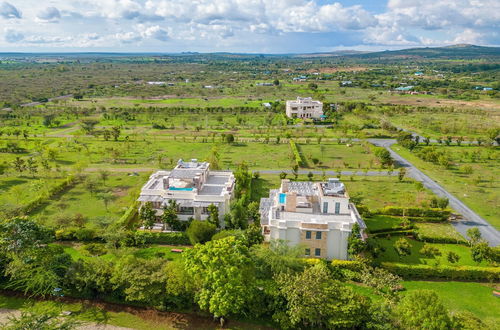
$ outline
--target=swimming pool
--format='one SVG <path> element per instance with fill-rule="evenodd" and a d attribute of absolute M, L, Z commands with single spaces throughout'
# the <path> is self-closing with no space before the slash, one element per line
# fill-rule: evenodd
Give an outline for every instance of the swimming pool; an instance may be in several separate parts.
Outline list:
<path fill-rule="evenodd" d="M 286 194 L 284 193 L 280 193 L 279 196 L 279 203 L 281 204 L 285 204 L 286 202 Z"/>

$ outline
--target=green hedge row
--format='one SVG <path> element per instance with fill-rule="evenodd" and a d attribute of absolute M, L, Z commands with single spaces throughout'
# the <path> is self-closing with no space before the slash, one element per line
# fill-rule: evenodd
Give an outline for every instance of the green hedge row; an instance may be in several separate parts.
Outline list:
<path fill-rule="evenodd" d="M 428 208 L 412 207 L 407 208 L 391 206 L 387 206 L 383 208 L 376 211 L 376 213 L 385 215 L 400 216 L 427 218 L 441 219 L 441 221 L 448 219 L 451 214 L 451 210 L 447 209 Z M 414 219 L 413 221 L 427 221 L 425 220 L 418 220 Z"/>
<path fill-rule="evenodd" d="M 361 271 L 363 267 L 363 263 L 358 261 L 345 260 L 341 260 L 333 259 L 330 264 L 330 267 L 334 268 L 343 269 L 347 269 L 352 271 L 357 272 Z"/>
<path fill-rule="evenodd" d="M 392 273 L 396 274 L 406 279 L 436 279 L 459 280 L 484 281 L 494 281 L 498 282 L 500 279 L 500 267 L 487 267 L 465 266 L 441 266 L 419 265 L 403 264 L 386 262 L 382 262 L 381 266 Z"/>
<path fill-rule="evenodd" d="M 151 235 L 146 236 L 146 244 L 156 244 L 179 245 L 189 245 L 191 244 L 187 235 L 185 232 L 180 232 L 160 233 L 156 232 L 156 233 L 152 232 Z"/>
<path fill-rule="evenodd" d="M 130 229 L 132 229 L 133 222 L 137 219 L 139 202 L 134 202 L 127 210 L 117 222 L 116 225 L 122 227 Z"/>
<path fill-rule="evenodd" d="M 447 220 L 447 218 L 439 217 L 408 217 L 408 220 L 412 222 L 427 222 L 434 223 L 443 222 Z"/>
<path fill-rule="evenodd" d="M 457 239 L 449 237 L 433 237 L 424 235 L 418 232 L 418 230 L 415 230 L 415 238 L 420 241 L 432 243 L 436 243 L 455 244 L 468 244 L 468 242 L 464 239 Z"/>
<path fill-rule="evenodd" d="M 295 159 L 296 165 L 299 166 L 299 167 L 303 165 L 303 161 L 297 146 L 294 140 L 290 139 L 289 142 L 291 149 Z"/>
<path fill-rule="evenodd" d="M 28 214 L 36 209 L 46 202 L 53 196 L 68 188 L 72 186 L 78 182 L 78 177 L 71 175 L 67 176 L 62 182 L 50 188 L 47 193 L 39 196 L 30 201 L 25 205 L 21 208 L 20 212 L 24 214 Z"/>
<path fill-rule="evenodd" d="M 370 232 L 371 235 L 369 236 L 373 237 L 388 236 L 386 235 L 397 236 L 410 235 L 414 235 L 414 230 L 408 230 L 398 229 L 400 230 L 386 231 L 381 231 L 374 233 Z"/>

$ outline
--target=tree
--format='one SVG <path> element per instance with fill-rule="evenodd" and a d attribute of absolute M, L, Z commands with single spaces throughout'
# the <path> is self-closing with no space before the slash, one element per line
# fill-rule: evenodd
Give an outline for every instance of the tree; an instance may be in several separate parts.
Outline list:
<path fill-rule="evenodd" d="M 103 137 L 105 141 L 108 141 L 111 137 L 112 135 L 110 130 L 104 129 L 102 132 Z"/>
<path fill-rule="evenodd" d="M 50 330 L 69 330 L 76 329 L 81 323 L 71 316 L 61 316 L 60 312 L 52 311 L 47 311 L 46 306 L 44 306 L 44 311 L 25 310 L 21 311 L 20 315 L 8 316 L 8 322 L 2 325 L 2 329 L 7 330 L 23 330 L 27 329 Z"/>
<path fill-rule="evenodd" d="M 260 226 L 260 212 L 259 208 L 260 206 L 258 202 L 250 202 L 247 207 L 247 211 L 248 221 L 257 225 Z"/>
<path fill-rule="evenodd" d="M 229 133 L 224 136 L 225 140 L 225 141 L 227 144 L 231 144 L 234 143 L 235 139 L 234 135 L 230 133 Z"/>
<path fill-rule="evenodd" d="M 156 213 L 151 202 L 147 202 L 140 208 L 139 217 L 141 220 L 144 227 L 148 229 L 152 229 L 156 221 Z"/>
<path fill-rule="evenodd" d="M 98 184 L 93 178 L 87 177 L 84 183 L 85 188 L 89 191 L 91 195 L 93 195 L 97 192 Z"/>
<path fill-rule="evenodd" d="M 31 157 L 27 159 L 26 164 L 26 166 L 27 170 L 32 174 L 33 178 L 38 171 L 38 164 L 36 160 L 32 157 Z"/>
<path fill-rule="evenodd" d="M 163 214 L 161 218 L 163 224 L 169 226 L 171 230 L 181 230 L 181 224 L 179 220 L 177 212 L 178 206 L 178 205 L 175 200 L 172 199 L 168 201 L 168 204 L 163 207 Z"/>
<path fill-rule="evenodd" d="M 98 194 L 96 196 L 98 199 L 103 201 L 106 211 L 107 213 L 109 203 L 115 199 L 116 199 L 115 195 L 114 195 L 110 192 L 102 192 Z"/>
<path fill-rule="evenodd" d="M 249 255 L 248 248 L 239 240 L 234 237 L 226 237 L 226 238 L 197 245 L 193 248 L 185 252 L 186 257 L 184 259 L 186 272 L 192 278 L 196 291 L 195 301 L 202 310 L 207 310 L 216 317 L 221 318 L 236 314 L 241 314 L 252 299 L 256 291 L 253 265 Z"/>
<path fill-rule="evenodd" d="M 402 182 L 406 174 L 406 169 L 404 167 L 400 167 L 398 173 L 398 179 L 401 183 Z"/>
<path fill-rule="evenodd" d="M 213 224 L 206 221 L 193 220 L 186 231 L 187 236 L 188 236 L 191 243 L 193 245 L 200 243 L 204 243 L 210 240 L 211 238 L 216 232 L 217 227 Z"/>
<path fill-rule="evenodd" d="M 387 149 L 383 148 L 376 148 L 375 151 L 375 156 L 379 159 L 380 163 L 383 167 L 387 167 L 392 165 L 394 162 L 394 161 L 390 153 Z"/>
<path fill-rule="evenodd" d="M 481 241 L 482 235 L 478 227 L 472 227 L 474 228 L 469 228 L 466 233 L 469 238 L 469 242 L 471 246 L 472 245 L 476 244 Z"/>
<path fill-rule="evenodd" d="M 401 301 L 396 308 L 397 319 L 403 329 L 448 329 L 452 328 L 449 313 L 435 292 L 430 290 L 417 290 L 413 291 L 410 291 Z"/>
<path fill-rule="evenodd" d="M 318 85 L 315 83 L 309 83 L 308 85 L 309 89 L 310 89 L 314 91 L 318 89 Z"/>
<path fill-rule="evenodd" d="M 126 301 L 132 301 L 150 304 L 156 307 L 164 307 L 164 297 L 166 294 L 165 284 L 167 279 L 164 270 L 166 264 L 166 260 L 161 258 L 145 259 L 136 257 L 131 255 L 127 255 L 119 260 L 115 267 L 110 281 L 114 285 L 114 289 L 123 292 Z"/>
<path fill-rule="evenodd" d="M 95 126 L 99 123 L 99 120 L 91 118 L 87 118 L 81 120 L 80 124 L 82 128 L 86 134 L 92 134 L 94 131 Z"/>
<path fill-rule="evenodd" d="M 447 254 L 447 260 L 451 263 L 453 264 L 458 262 L 460 260 L 460 256 L 456 253 L 452 251 L 449 251 Z"/>
<path fill-rule="evenodd" d="M 397 240 L 394 245 L 394 250 L 395 248 L 396 252 L 400 257 L 410 255 L 411 253 L 411 247 L 412 247 L 408 240 L 404 238 L 401 238 Z"/>
<path fill-rule="evenodd" d="M 277 79 L 276 78 L 273 82 L 274 87 L 275 86 L 279 86 L 280 84 L 279 80 Z"/>
<path fill-rule="evenodd" d="M 113 126 L 111 130 L 111 134 L 116 142 L 119 138 L 121 133 L 121 128 L 118 126 Z"/>
<path fill-rule="evenodd" d="M 16 157 L 12 164 L 12 166 L 17 172 L 22 173 L 25 169 L 26 171 L 26 164 L 25 160 L 19 157 Z"/>
<path fill-rule="evenodd" d="M 282 327 L 303 328 L 316 328 L 345 329 L 360 328 L 369 318 L 368 310 L 370 305 L 369 301 L 366 297 L 356 294 L 352 289 L 333 279 L 326 265 L 320 263 L 306 269 L 300 274 L 282 274 L 277 279 L 280 295 L 285 301 L 285 312 L 278 312 L 272 317 L 278 320 Z"/>
<path fill-rule="evenodd" d="M 491 141 L 495 143 L 495 142 L 500 145 L 500 128 L 493 128 L 488 131 L 488 137 Z"/>
<path fill-rule="evenodd" d="M 441 251 L 436 247 L 428 244 L 424 244 L 424 246 L 420 249 L 419 253 L 429 258 L 432 258 L 436 256 L 440 256 L 441 255 Z"/>
<path fill-rule="evenodd" d="M 106 185 L 106 181 L 110 175 L 110 172 L 106 170 L 102 169 L 100 170 L 99 171 L 99 175 L 102 181 L 103 181 L 103 185 Z"/>
<path fill-rule="evenodd" d="M 282 171 L 279 176 L 281 180 L 286 179 L 287 175 L 287 173 L 283 171 Z"/>
<path fill-rule="evenodd" d="M 492 251 L 487 242 L 483 241 L 482 241 L 475 244 L 471 247 L 471 257 L 473 261 L 477 263 L 481 263 L 484 260 L 491 260 Z"/>
<path fill-rule="evenodd" d="M 212 224 L 216 226 L 216 228 L 219 228 L 220 227 L 219 220 L 219 214 L 218 207 L 215 205 L 214 204 L 210 204 L 207 209 L 207 210 L 209 214 L 207 221 Z"/>
<path fill-rule="evenodd" d="M 353 226 L 352 230 L 348 238 L 348 252 L 349 256 L 353 257 L 359 254 L 365 250 L 366 248 L 366 242 L 361 239 L 360 227 L 356 222 Z"/>
<path fill-rule="evenodd" d="M 312 182 L 314 175 L 311 171 L 310 171 L 307 175 L 307 176 L 310 182 L 311 180 Z"/>
<path fill-rule="evenodd" d="M 424 137 L 423 141 L 426 145 L 427 147 L 430 143 L 430 138 L 428 137 Z"/>

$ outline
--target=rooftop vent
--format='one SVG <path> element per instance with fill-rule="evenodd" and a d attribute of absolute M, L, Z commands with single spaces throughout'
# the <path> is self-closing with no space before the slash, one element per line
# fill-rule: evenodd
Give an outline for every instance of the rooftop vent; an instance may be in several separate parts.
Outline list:
<path fill-rule="evenodd" d="M 331 194 L 343 194 L 345 191 L 345 187 L 343 183 L 337 178 L 329 178 L 327 183 L 326 183 L 324 188 L 324 192 L 326 195 Z"/>

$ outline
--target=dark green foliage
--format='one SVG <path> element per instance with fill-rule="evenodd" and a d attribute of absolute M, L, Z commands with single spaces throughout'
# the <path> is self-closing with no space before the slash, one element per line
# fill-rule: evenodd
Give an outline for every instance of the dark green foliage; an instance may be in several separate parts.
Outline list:
<path fill-rule="evenodd" d="M 200 243 L 204 243 L 210 240 L 215 233 L 217 229 L 215 225 L 206 221 L 193 220 L 189 226 L 186 232 L 187 236 L 188 236 L 191 243 L 193 245 Z"/>
<path fill-rule="evenodd" d="M 452 323 L 448 312 L 435 292 L 428 290 L 417 290 L 407 294 L 398 305 L 396 309 L 396 312 L 398 316 L 398 322 L 403 328 L 410 329 L 447 329 L 451 328 Z"/>

